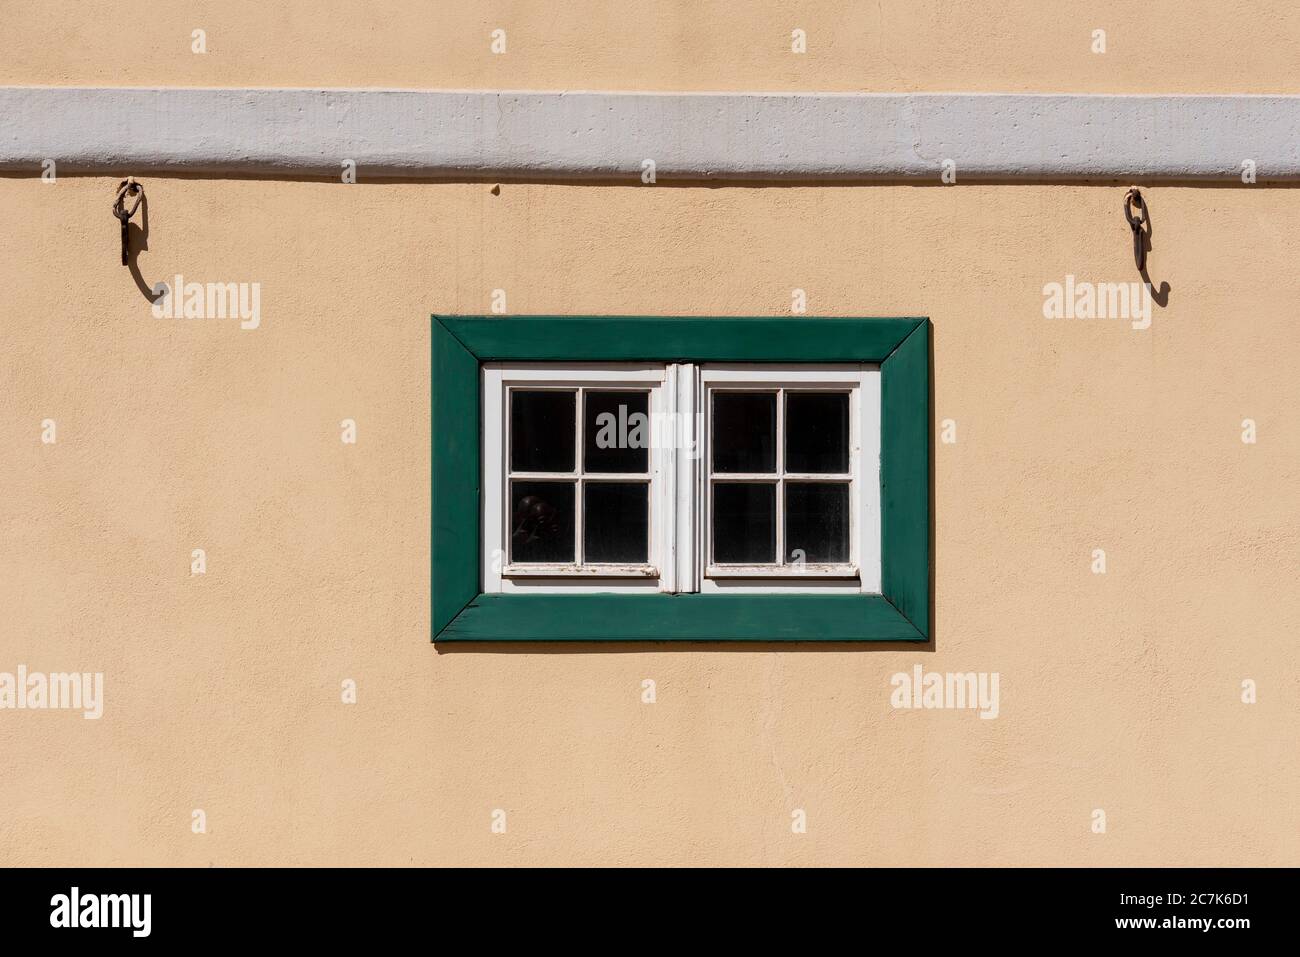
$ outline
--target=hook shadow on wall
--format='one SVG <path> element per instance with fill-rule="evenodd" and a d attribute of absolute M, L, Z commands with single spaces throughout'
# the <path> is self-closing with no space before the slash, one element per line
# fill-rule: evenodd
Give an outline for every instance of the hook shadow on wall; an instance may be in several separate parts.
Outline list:
<path fill-rule="evenodd" d="M 149 203 L 142 184 L 136 181 L 133 176 L 129 176 L 119 184 L 112 208 L 112 214 L 120 221 L 121 265 L 128 267 L 139 291 L 152 304 L 158 301 L 164 291 L 148 285 L 140 272 L 138 264 L 139 251 L 148 249 L 149 221 Z M 136 226 L 139 236 L 137 243 L 132 243 L 130 225 L 137 212 L 139 216 Z M 128 199 L 135 200 L 128 207 Z"/>
<path fill-rule="evenodd" d="M 1125 194 L 1123 207 L 1125 217 L 1132 233 L 1134 255 L 1137 268 L 1153 302 L 1161 308 L 1166 308 L 1169 299 L 1170 287 L 1168 282 L 1161 282 L 1158 292 L 1154 287 L 1147 268 L 1147 256 L 1152 246 L 1153 229 L 1149 208 L 1138 186 L 1131 186 Z"/>

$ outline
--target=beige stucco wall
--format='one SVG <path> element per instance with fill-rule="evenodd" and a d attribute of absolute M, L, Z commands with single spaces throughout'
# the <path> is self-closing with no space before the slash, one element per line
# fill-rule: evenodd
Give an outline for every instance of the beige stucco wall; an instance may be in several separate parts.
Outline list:
<path fill-rule="evenodd" d="M 5 273 L 0 479 L 5 498 L 0 546 L 0 669 L 104 671 L 107 704 L 98 722 L 63 712 L 0 711 L 0 860 L 10 863 L 868 863 L 1295 864 L 1300 858 L 1296 746 L 1297 408 L 1300 356 L 1294 313 L 1300 191 L 1153 188 L 1153 277 L 1173 288 L 1151 326 L 1043 320 L 1041 285 L 1066 276 L 1127 280 L 1133 263 L 1115 189 L 1046 187 L 704 188 L 358 184 L 150 179 L 151 229 L 142 275 L 262 283 L 262 327 L 155 319 L 118 257 L 111 179 L 0 179 L 0 206 L 15 213 L 0 241 Z M 514 312 L 784 314 L 796 285 L 821 314 L 929 314 L 935 323 L 935 418 L 957 420 L 958 444 L 936 446 L 937 601 L 935 650 L 761 647 L 435 649 L 429 641 L 429 312 L 486 312 L 491 288 L 506 288 Z M 919 662 L 929 669 L 1001 673 L 1001 714 L 890 710 L 888 677 Z M 208 574 L 190 576 L 190 550 L 207 549 Z M 1258 444 L 1240 442 L 1242 418 L 1258 421 Z M 340 442 L 341 419 L 358 421 L 357 445 Z M 1240 703 L 1244 678 L 1259 682 L 1258 704 Z M 807 810 L 808 834 L 790 833 L 793 808 Z M 209 834 L 190 833 L 192 809 L 207 812 Z M 657 681 L 657 704 L 640 703 L 641 679 Z M 57 445 L 39 442 L 44 418 L 57 420 Z M 489 832 L 494 808 L 508 811 L 507 834 Z M 341 704 L 340 682 L 357 681 L 358 704 Z M 1108 833 L 1090 833 L 1092 809 L 1106 810 Z M 1107 550 L 1108 574 L 1089 571 L 1096 547 Z"/>
<path fill-rule="evenodd" d="M 1045 321 L 1045 282 L 1136 280 L 1119 187 L 1003 186 L 726 187 L 343 183 L 148 177 L 150 232 L 141 278 L 261 283 L 261 325 L 158 320 L 118 256 L 118 225 L 107 212 L 118 177 L 0 178 L 0 670 L 103 671 L 106 701 L 99 721 L 64 712 L 0 711 L 0 864 L 1300 864 L 1297 639 L 1300 302 L 1300 190 L 1152 187 L 1152 278 L 1172 288 L 1148 331 L 1115 321 Z M 436 648 L 429 642 L 430 312 L 485 313 L 498 287 L 514 313 L 789 314 L 792 288 L 806 289 L 814 315 L 929 315 L 934 321 L 935 420 L 956 420 L 957 444 L 935 444 L 936 638 L 933 647 L 695 646 Z M 684 4 L 335 4 L 81 4 L 61 1 L 8 9 L 0 44 L 0 83 L 665 89 L 1002 90 L 1157 92 L 1293 91 L 1297 12 L 1280 4 L 1253 16 L 1219 3 L 1083 3 L 1074 17 L 1041 3 L 881 5 Z M 889 676 L 919 664 L 928 670 L 999 672 L 1001 715 L 891 709 Z M 785 52 L 794 26 L 810 32 L 806 59 Z M 508 57 L 487 53 L 487 32 L 508 28 Z M 1088 52 L 1092 28 L 1108 29 L 1109 54 Z M 189 53 L 191 29 L 208 30 L 209 54 Z M 190 575 L 193 548 L 207 550 L 207 575 Z M 340 420 L 357 421 L 357 444 L 340 442 Z M 1258 444 L 1242 444 L 1242 419 L 1257 421 Z M 657 681 L 657 704 L 640 702 L 644 678 Z M 791 833 L 792 810 L 807 811 L 807 834 Z M 1108 574 L 1091 573 L 1094 548 L 1106 550 Z M 1258 682 L 1258 703 L 1241 702 L 1242 680 Z M 492 810 L 508 812 L 507 833 L 491 833 Z M 341 703 L 343 680 L 357 682 L 358 704 Z M 57 443 L 41 443 L 42 420 L 56 420 Z M 192 810 L 206 812 L 207 834 L 191 833 Z M 1107 833 L 1091 832 L 1093 809 L 1106 811 Z"/>
<path fill-rule="evenodd" d="M 382 86 L 528 89 L 1085 92 L 1298 92 L 1296 43 L 1300 38 L 1300 7 L 1284 2 L 1233 4 L 1207 0 L 896 0 L 872 3 L 839 0 L 625 0 L 331 0 L 199 0 L 178 5 L 147 0 L 43 0 L 38 4 L 6 3 L 0 39 L 0 84 L 239 86 Z M 491 54 L 490 33 L 506 30 L 507 55 Z M 792 30 L 806 31 L 807 54 L 790 54 Z M 208 54 L 191 53 L 191 34 L 206 30 Z M 1106 54 L 1092 53 L 1093 30 L 1106 31 Z"/>

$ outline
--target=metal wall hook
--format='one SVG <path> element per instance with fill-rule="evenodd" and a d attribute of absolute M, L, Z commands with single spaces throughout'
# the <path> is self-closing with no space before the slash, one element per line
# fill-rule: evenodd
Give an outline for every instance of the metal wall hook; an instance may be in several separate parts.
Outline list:
<path fill-rule="evenodd" d="M 144 197 L 143 187 L 130 176 L 120 183 L 112 209 L 113 215 L 119 219 L 121 227 L 121 262 L 124 267 L 129 264 L 129 235 L 128 224 L 131 218 L 139 208 Z M 128 195 L 135 198 L 134 204 L 128 210 L 125 205 Z"/>
<path fill-rule="evenodd" d="M 1149 214 L 1142 196 L 1137 186 L 1131 186 L 1124 197 L 1124 214 L 1133 234 L 1134 252 L 1135 260 L 1139 271 L 1144 270 L 1146 253 L 1143 227 L 1149 223 Z"/>

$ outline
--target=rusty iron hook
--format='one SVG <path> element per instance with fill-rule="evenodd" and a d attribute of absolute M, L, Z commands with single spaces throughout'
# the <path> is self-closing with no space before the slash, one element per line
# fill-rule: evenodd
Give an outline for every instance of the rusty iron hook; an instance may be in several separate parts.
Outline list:
<path fill-rule="evenodd" d="M 120 220 L 121 228 L 121 262 L 123 266 L 129 265 L 129 236 L 128 223 L 139 208 L 144 197 L 143 186 L 135 181 L 134 177 L 129 177 L 120 183 L 112 209 L 113 215 Z M 126 199 L 128 195 L 136 198 L 129 211 L 126 207 Z"/>
<path fill-rule="evenodd" d="M 1129 188 L 1124 199 L 1124 215 L 1133 233 L 1134 251 L 1135 261 L 1140 272 L 1145 269 L 1146 252 L 1144 238 L 1144 226 L 1149 225 L 1149 212 L 1138 187 L 1134 186 Z"/>

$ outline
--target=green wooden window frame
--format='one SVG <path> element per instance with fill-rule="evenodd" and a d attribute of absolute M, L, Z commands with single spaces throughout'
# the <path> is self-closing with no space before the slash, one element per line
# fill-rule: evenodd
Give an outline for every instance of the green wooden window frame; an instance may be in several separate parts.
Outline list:
<path fill-rule="evenodd" d="M 930 324 L 927 318 L 833 318 L 432 316 L 432 514 L 431 607 L 433 640 L 440 642 L 493 641 L 928 641 L 931 627 L 931 439 Z M 557 594 L 483 594 L 481 590 L 481 363 L 492 361 L 799 362 L 878 362 L 881 375 L 881 463 L 882 595 Z"/>

